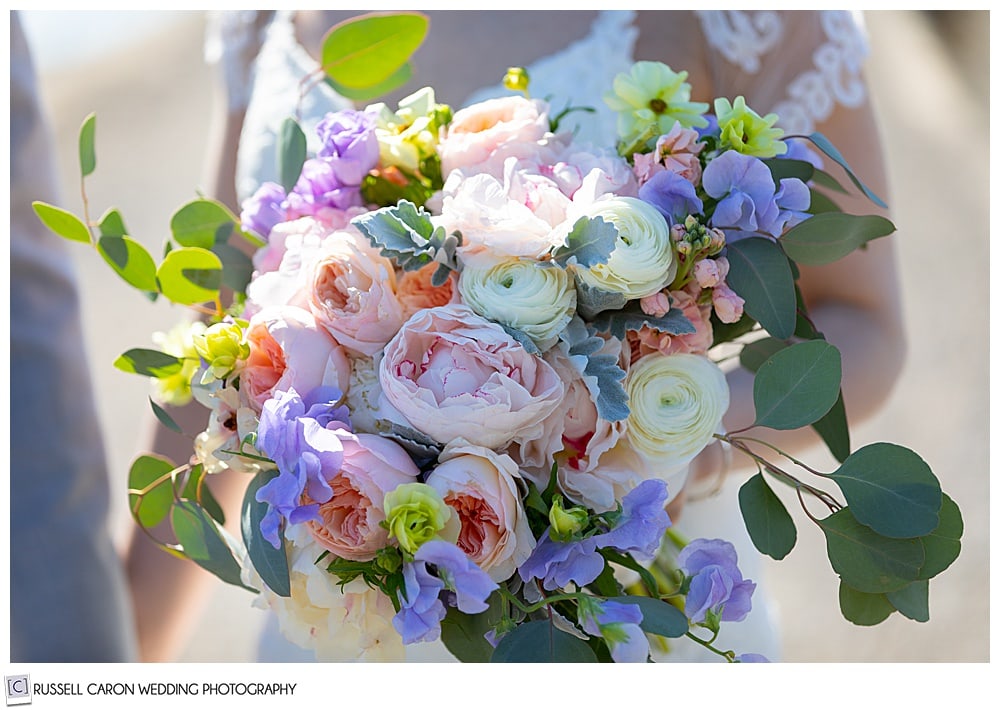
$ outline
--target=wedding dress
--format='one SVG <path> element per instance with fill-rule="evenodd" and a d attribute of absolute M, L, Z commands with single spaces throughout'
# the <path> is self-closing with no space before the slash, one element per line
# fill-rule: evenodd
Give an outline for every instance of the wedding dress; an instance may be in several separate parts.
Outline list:
<path fill-rule="evenodd" d="M 715 95 L 731 98 L 741 93 L 760 113 L 775 111 L 782 117 L 779 124 L 789 133 L 809 133 L 839 106 L 856 107 L 866 99 L 860 70 L 868 49 L 859 17 L 849 12 L 818 12 L 815 33 L 789 32 L 782 12 L 701 11 L 677 14 L 677 32 L 695 58 L 709 67 Z M 232 108 L 246 108 L 236 167 L 237 195 L 242 202 L 264 181 L 276 181 L 276 137 L 280 123 L 298 109 L 311 153 L 319 147 L 314 127 L 326 112 L 355 107 L 321 82 L 303 94 L 303 79 L 315 73 L 318 64 L 296 38 L 291 13 L 278 12 L 261 37 L 253 37 L 254 13 L 232 12 L 213 16 L 206 47 L 208 61 L 219 63 L 228 81 Z M 574 106 L 590 106 L 594 113 L 575 111 L 567 115 L 560 127 L 575 130 L 579 140 L 610 147 L 615 141 L 615 116 L 601 99 L 618 73 L 629 71 L 638 34 L 635 11 L 600 11 L 585 37 L 529 65 L 532 96 L 553 97 L 556 111 L 571 99 Z M 742 481 L 732 474 L 714 494 L 688 501 L 677 528 L 685 538 L 722 538 L 735 544 L 744 576 L 757 582 L 751 614 L 741 623 L 725 624 L 716 645 L 742 653 L 759 653 L 774 661 L 781 658 L 777 602 L 769 597 L 760 554 L 754 548 L 743 525 L 737 494 Z M 259 661 L 313 661 L 312 653 L 294 646 L 282 636 L 272 613 L 259 640 Z M 685 639 L 679 639 L 658 660 L 677 661 L 719 660 L 718 656 Z M 427 661 L 453 660 L 440 642 L 409 646 L 406 660 Z M 473 92 L 461 105 L 510 94 L 499 84 Z M 246 64 L 247 45 L 261 42 L 254 65 Z"/>

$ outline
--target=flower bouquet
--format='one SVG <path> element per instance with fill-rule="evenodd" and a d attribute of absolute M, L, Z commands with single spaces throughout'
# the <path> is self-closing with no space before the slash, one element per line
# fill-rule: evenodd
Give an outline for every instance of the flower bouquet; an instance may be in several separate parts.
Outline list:
<path fill-rule="evenodd" d="M 822 528 L 846 619 L 875 625 L 896 611 L 919 621 L 928 617 L 928 581 L 948 567 L 960 552 L 961 514 L 918 454 L 889 442 L 851 450 L 840 384 L 840 354 L 813 325 L 797 287 L 797 264 L 826 264 L 895 230 L 884 217 L 843 214 L 829 194 L 844 189 L 823 166 L 830 160 L 874 203 L 881 204 L 823 135 L 789 137 L 739 98 L 692 103 L 685 73 L 654 62 L 638 62 L 609 87 L 606 102 L 619 116 L 617 145 L 595 146 L 577 142 L 545 100 L 532 98 L 525 70 L 511 69 L 504 80 L 512 95 L 452 111 L 424 87 L 398 104 L 328 114 L 317 126 L 319 150 L 308 156 L 306 136 L 292 117 L 279 135 L 280 183 L 263 183 L 237 216 L 219 202 L 199 197 L 174 213 L 165 256 L 159 263 L 130 236 L 118 210 L 80 218 L 56 206 L 34 203 L 38 217 L 58 235 L 92 245 L 124 280 L 147 295 L 191 307 L 201 316 L 158 338 L 159 349 L 135 348 L 116 360 L 117 367 L 153 379 L 159 421 L 179 431 L 167 408 L 194 399 L 209 409 L 209 426 L 194 437 L 191 460 L 180 464 L 155 455 L 140 456 L 130 470 L 130 509 L 147 533 L 168 519 L 176 540 L 157 544 L 258 595 L 259 605 L 274 611 L 287 638 L 326 659 L 398 659 L 405 645 L 438 640 L 463 661 L 648 661 L 668 639 L 688 639 L 731 661 L 762 660 L 750 650 L 718 647 L 720 626 L 747 617 L 755 584 L 741 575 L 733 545 L 721 539 L 684 540 L 673 529 L 665 506 L 682 490 L 691 462 L 710 444 L 746 455 L 759 470 L 739 490 L 740 507 L 748 533 L 760 553 L 782 560 L 796 544 L 796 523 L 767 480 L 794 487 L 806 519 Z M 352 100 L 369 101 L 407 80 L 407 59 L 427 31 L 423 15 L 367 15 L 331 29 L 323 46 L 324 79 Z M 761 439 L 721 426 L 730 398 L 719 354 L 726 347 L 754 374 L 755 429 L 815 428 L 841 466 L 829 474 L 817 471 Z M 217 474 L 247 477 L 239 541 L 228 534 L 208 481 Z M 82 176 L 93 173 L 95 119 L 89 116 L 79 134 Z"/>

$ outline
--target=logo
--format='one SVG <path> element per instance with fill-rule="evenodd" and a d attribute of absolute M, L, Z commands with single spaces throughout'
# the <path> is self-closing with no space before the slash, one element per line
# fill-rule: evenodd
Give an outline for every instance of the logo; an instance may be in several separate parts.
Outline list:
<path fill-rule="evenodd" d="M 28 675 L 16 675 L 12 676 L 5 676 L 5 684 L 6 702 L 7 706 L 31 704 L 31 687 Z"/>

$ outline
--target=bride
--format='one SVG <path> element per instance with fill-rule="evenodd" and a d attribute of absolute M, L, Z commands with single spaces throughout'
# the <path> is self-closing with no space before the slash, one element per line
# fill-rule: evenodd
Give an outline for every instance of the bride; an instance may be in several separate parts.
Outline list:
<path fill-rule="evenodd" d="M 612 146 L 616 120 L 601 98 L 616 76 L 637 60 L 657 60 L 689 73 L 694 102 L 741 95 L 760 113 L 777 112 L 787 134 L 820 131 L 832 141 L 876 193 L 887 193 L 875 119 L 868 99 L 861 67 L 867 50 L 862 25 L 847 12 L 429 11 L 430 32 L 413 59 L 414 77 L 410 84 L 382 99 L 390 106 L 422 85 L 434 86 L 437 100 L 455 108 L 509 93 L 498 83 L 509 65 L 527 67 L 533 96 L 551 98 L 557 110 L 567 103 L 596 109 L 568 113 L 560 127 L 574 129 L 579 139 Z M 313 127 L 325 113 L 354 106 L 321 83 L 302 96 L 302 80 L 316 71 L 322 38 L 328 28 L 355 13 L 312 10 L 308 12 L 230 12 L 213 15 L 205 55 L 220 68 L 227 110 L 220 118 L 217 147 L 211 166 L 215 197 L 236 209 L 262 182 L 276 179 L 276 134 L 281 122 L 299 107 L 305 134 L 314 139 Z M 881 239 L 866 249 L 828 266 L 803 268 L 800 285 L 818 329 L 841 350 L 844 364 L 843 394 L 853 424 L 875 411 L 890 391 L 904 349 L 892 243 Z M 753 611 L 745 621 L 724 627 L 718 643 L 739 652 L 755 652 L 774 660 L 781 659 L 777 604 L 769 598 L 759 557 L 743 527 L 736 494 L 749 471 L 728 467 L 724 453 L 713 445 L 693 463 L 688 484 L 668 510 L 684 537 L 722 537 L 735 543 L 745 576 L 758 582 Z M 172 657 L 183 640 L 185 607 L 204 583 L 195 569 L 148 550 L 138 538 L 130 556 L 130 574 L 136 593 L 141 647 L 146 660 Z M 735 367 L 728 374 L 732 405 L 723 423 L 730 431 L 754 421 L 750 373 Z M 312 655 L 282 638 L 272 613 L 259 644 L 260 661 L 312 661 Z M 818 444 L 810 429 L 769 433 L 769 440 L 787 452 Z M 664 659 L 685 661 L 718 658 L 694 644 L 680 642 Z M 445 660 L 451 658 L 439 643 L 410 647 L 411 660 Z M 217 497 L 229 499 L 235 511 L 242 496 L 238 477 L 223 478 Z M 872 211 L 872 206 L 844 197 L 839 204 L 847 212 Z"/>

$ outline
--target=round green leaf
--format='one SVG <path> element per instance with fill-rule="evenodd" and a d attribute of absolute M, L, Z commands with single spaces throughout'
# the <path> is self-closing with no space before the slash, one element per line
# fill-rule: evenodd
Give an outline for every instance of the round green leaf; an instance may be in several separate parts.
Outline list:
<path fill-rule="evenodd" d="M 324 37 L 321 56 L 323 69 L 332 81 L 349 88 L 362 89 L 382 83 L 395 74 L 409 59 L 425 38 L 429 24 L 426 16 L 416 12 L 398 13 L 371 13 L 350 19 L 335 26 Z"/>
<path fill-rule="evenodd" d="M 841 355 L 835 347 L 821 340 L 814 340 L 790 346 L 774 354 L 758 368 L 754 381 L 753 394 L 756 413 L 755 424 L 781 430 L 794 429 L 814 423 L 826 414 L 839 398 L 841 377 Z"/>
<path fill-rule="evenodd" d="M 171 216 L 170 227 L 174 240 L 182 246 L 210 249 L 219 241 L 225 241 L 236 227 L 236 219 L 224 205 L 212 200 L 200 199 L 185 204 Z"/>
<path fill-rule="evenodd" d="M 228 541 L 224 532 L 200 505 L 190 500 L 182 500 L 174 505 L 171 511 L 171 524 L 175 535 L 187 557 L 225 582 L 251 590 L 256 591 L 244 585 L 241 579 L 241 568 Z"/>
<path fill-rule="evenodd" d="M 98 240 L 97 248 L 102 257 L 122 279 L 134 287 L 147 292 L 154 292 L 158 291 L 156 277 L 157 269 L 154 260 L 145 248 L 139 243 L 127 237 L 113 236 L 103 236 Z"/>
<path fill-rule="evenodd" d="M 773 336 L 783 339 L 790 338 L 794 333 L 796 322 L 796 305 L 793 275 L 787 257 L 777 245 L 769 239 L 754 237 L 733 242 L 727 246 L 726 253 L 730 266 L 727 281 L 732 290 L 745 300 L 744 310 Z"/>
<path fill-rule="evenodd" d="M 928 535 L 920 538 L 925 554 L 925 561 L 920 570 L 918 579 L 929 579 L 939 574 L 949 567 L 959 555 L 961 548 L 961 538 L 964 531 L 964 525 L 960 510 L 955 502 L 946 494 L 942 494 L 942 504 L 939 514 L 940 522 L 937 528 Z"/>
<path fill-rule="evenodd" d="M 156 378 L 163 378 L 180 372 L 183 366 L 183 360 L 173 355 L 149 349 L 135 348 L 127 351 L 118 357 L 113 363 L 115 367 L 125 372 Z"/>
<path fill-rule="evenodd" d="M 860 626 L 873 626 L 879 624 L 896 611 L 895 607 L 890 603 L 885 594 L 877 594 L 861 592 L 848 586 L 841 581 L 839 591 L 839 599 L 841 612 L 845 619 Z"/>
<path fill-rule="evenodd" d="M 929 622 L 929 582 L 925 580 L 919 580 L 897 591 L 890 592 L 886 595 L 889 602 L 906 617 L 918 622 Z"/>
<path fill-rule="evenodd" d="M 370 101 L 386 94 L 406 84 L 412 77 L 413 70 L 410 64 L 406 63 L 386 79 L 372 86 L 360 88 L 346 86 L 328 78 L 329 83 L 337 92 L 354 101 Z"/>
<path fill-rule="evenodd" d="M 37 216 L 44 225 L 57 235 L 70 240 L 86 243 L 91 243 L 91 235 L 85 223 L 69 211 L 41 201 L 33 201 L 32 206 Z"/>
<path fill-rule="evenodd" d="M 279 132 L 277 154 L 279 181 L 286 193 L 291 192 L 298 180 L 307 155 L 307 144 L 305 135 L 299 125 L 292 117 L 284 119 Z"/>
<path fill-rule="evenodd" d="M 897 538 L 914 538 L 929 534 L 938 527 L 942 496 L 939 482 L 923 459 L 910 449 L 890 443 L 877 443 L 863 447 L 849 456 L 838 470 L 829 476 L 841 489 L 856 519 L 882 535 Z"/>
<path fill-rule="evenodd" d="M 244 293 L 247 285 L 250 281 L 254 270 L 252 259 L 242 251 L 228 243 L 217 243 L 210 250 L 218 256 L 222 264 L 222 284 L 237 293 Z"/>
<path fill-rule="evenodd" d="M 779 351 L 788 347 L 788 343 L 782 340 L 772 337 L 765 337 L 746 343 L 743 347 L 740 353 L 739 358 L 741 366 L 752 372 L 756 373 L 760 367 L 766 360 Z"/>
<path fill-rule="evenodd" d="M 282 544 L 279 550 L 264 538 L 259 525 L 269 509 L 268 503 L 258 502 L 255 497 L 258 490 L 279 474 L 277 470 L 259 472 L 252 480 L 244 495 L 241 518 L 241 533 L 251 561 L 264 583 L 279 596 L 290 597 L 290 583 L 289 570 L 284 545 L 284 537 L 279 538 Z"/>
<path fill-rule="evenodd" d="M 203 465 L 199 464 L 191 469 L 181 497 L 195 502 L 202 506 L 213 519 L 221 525 L 225 525 L 225 514 L 220 505 L 205 482 L 206 473 Z"/>
<path fill-rule="evenodd" d="M 829 412 L 811 425 L 821 437 L 837 461 L 844 462 L 851 452 L 850 437 L 843 397 L 841 391 L 836 402 Z"/>
<path fill-rule="evenodd" d="M 481 663 L 489 662 L 494 650 L 493 646 L 484 637 L 502 617 L 498 593 L 490 597 L 490 608 L 479 614 L 466 614 L 451 606 L 447 608 L 446 616 L 441 622 L 441 640 L 451 654 L 464 663 L 476 662 Z"/>
<path fill-rule="evenodd" d="M 128 235 L 127 229 L 124 223 L 123 218 L 119 210 L 110 207 L 105 213 L 99 221 L 98 228 L 102 236 L 113 237 L 123 237 Z"/>
<path fill-rule="evenodd" d="M 833 568 L 850 587 L 866 593 L 884 593 L 898 590 L 917 579 L 924 560 L 923 548 L 917 539 L 906 540 L 882 536 L 857 521 L 847 507 L 817 522 L 826 536 L 828 557 Z"/>
<path fill-rule="evenodd" d="M 502 638 L 490 658 L 490 663 L 548 663 L 597 662 L 597 658 L 592 649 L 584 641 L 557 628 L 551 621 L 539 620 L 521 624 Z"/>
<path fill-rule="evenodd" d="M 82 178 L 92 174 L 96 167 L 95 139 L 96 117 L 95 113 L 91 113 L 84 120 L 81 126 L 79 134 L 79 154 L 81 173 Z"/>
<path fill-rule="evenodd" d="M 169 251 L 156 272 L 161 292 L 170 300 L 183 306 L 215 300 L 218 296 L 218 289 L 221 282 L 222 263 L 219 257 L 206 249 L 195 247 L 183 247 Z"/>
<path fill-rule="evenodd" d="M 148 528 L 154 527 L 163 521 L 169 513 L 173 499 L 171 479 L 168 477 L 140 497 L 136 494 L 129 493 L 129 506 L 143 527 Z M 165 476 L 175 468 L 175 464 L 165 458 L 151 455 L 144 455 L 136 459 L 131 466 L 128 477 L 128 487 L 133 490 L 142 490 L 158 479 Z"/>
<path fill-rule="evenodd" d="M 745 525 L 753 543 L 757 550 L 777 560 L 781 560 L 793 549 L 797 539 L 797 531 L 793 520 L 782 502 L 766 483 L 762 474 L 758 473 L 746 481 L 741 487 L 739 493 L 739 502 Z"/>
<path fill-rule="evenodd" d="M 838 260 L 874 239 L 888 235 L 895 231 L 895 225 L 886 218 L 875 215 L 856 215 L 840 212 L 823 212 L 801 222 L 780 237 L 780 243 L 788 257 L 800 264 L 811 265 L 822 265 Z"/>
<path fill-rule="evenodd" d="M 638 606 L 642 613 L 642 620 L 640 626 L 644 632 L 670 638 L 679 638 L 685 635 L 689 629 L 689 622 L 685 614 L 679 609 L 668 602 L 650 597 L 634 596 L 609 597 L 609 601 Z"/>

